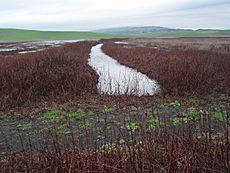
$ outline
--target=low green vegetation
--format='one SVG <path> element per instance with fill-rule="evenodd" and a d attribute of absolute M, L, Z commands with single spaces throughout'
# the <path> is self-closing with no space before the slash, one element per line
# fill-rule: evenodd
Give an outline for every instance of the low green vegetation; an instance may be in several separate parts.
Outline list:
<path fill-rule="evenodd" d="M 126 127 L 129 132 L 132 133 L 133 133 L 140 128 L 138 123 L 134 122 L 130 122 Z"/>
<path fill-rule="evenodd" d="M 24 124 L 18 124 L 17 126 L 18 130 L 26 131 L 27 130 L 31 130 L 32 128 L 32 123 L 26 123 Z"/>
<path fill-rule="evenodd" d="M 109 108 L 105 107 L 107 108 L 102 109 L 102 112 L 106 114 L 107 113 L 112 113 L 116 110 L 113 108 Z"/>
<path fill-rule="evenodd" d="M 51 123 L 63 121 L 64 118 L 65 120 L 66 112 L 60 111 L 62 110 L 58 110 L 54 109 L 56 110 L 52 110 L 45 113 L 41 118 L 42 121 L 45 122 L 49 123 L 53 122 Z"/>
<path fill-rule="evenodd" d="M 130 109 L 131 113 L 135 113 L 138 112 L 139 108 L 135 106 L 131 106 Z"/>
<path fill-rule="evenodd" d="M 160 121 L 159 120 L 155 118 L 152 118 L 148 120 L 148 123 L 149 129 L 155 128 L 156 126 L 160 125 Z"/>
<path fill-rule="evenodd" d="M 227 109 L 222 110 L 218 108 L 214 108 L 214 110 L 211 115 L 218 121 L 221 122 L 227 122 L 228 118 L 229 120 Z"/>
<path fill-rule="evenodd" d="M 181 103 L 180 102 L 176 100 L 176 101 L 171 102 L 170 105 L 171 106 L 176 109 L 179 109 L 181 107 Z"/>
<path fill-rule="evenodd" d="M 77 109 L 77 110 L 70 114 L 71 119 L 80 120 L 84 120 L 82 119 L 86 118 L 86 113 L 84 109 L 80 108 Z"/>

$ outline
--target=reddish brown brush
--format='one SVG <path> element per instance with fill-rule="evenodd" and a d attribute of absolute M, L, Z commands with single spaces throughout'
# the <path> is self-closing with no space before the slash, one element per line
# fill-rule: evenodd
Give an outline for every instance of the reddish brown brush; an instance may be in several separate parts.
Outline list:
<path fill-rule="evenodd" d="M 124 47 L 120 45 L 113 44 L 108 42 L 102 48 L 105 53 L 111 56 L 116 59 L 121 63 L 138 70 L 146 74 L 151 78 L 157 80 L 161 86 L 163 94 L 170 95 L 184 96 L 199 95 L 206 96 L 212 94 L 230 94 L 230 88 L 229 90 L 230 80 L 230 54 L 225 54 L 215 53 L 207 51 L 200 51 L 196 50 L 192 51 L 175 50 L 164 50 L 152 48 L 136 47 Z"/>
<path fill-rule="evenodd" d="M 43 52 L 31 53 L 22 55 L 4 56 L 0 57 L 0 109 L 10 108 L 14 106 L 19 106 L 26 102 L 35 101 L 41 99 L 70 99 L 80 95 L 88 93 L 90 94 L 97 93 L 96 83 L 97 85 L 97 74 L 90 67 L 87 62 L 91 48 L 97 42 L 89 42 L 85 41 L 85 42 L 74 43 L 61 47 L 49 49 Z"/>
<path fill-rule="evenodd" d="M 46 144 L 39 152 L 31 150 L 18 152 L 8 152 L 5 158 L 0 159 L 0 171 L 7 172 L 102 172 L 106 173 L 111 172 L 136 172 L 140 173 L 145 172 L 211 172 L 227 172 L 230 170 L 228 157 L 229 153 L 226 153 L 226 148 L 229 147 L 223 140 L 209 142 L 205 140 L 195 138 L 188 134 L 184 134 L 183 136 L 178 136 L 174 134 L 166 133 L 159 136 L 149 138 L 149 139 L 139 142 L 133 142 L 121 145 L 119 144 L 109 150 L 103 151 L 93 149 L 90 151 L 83 151 L 61 144 L 55 137 L 50 144 Z"/>
<path fill-rule="evenodd" d="M 222 101 L 218 121 L 213 115 L 210 109 L 204 110 L 200 109 L 199 113 L 184 113 L 185 107 L 180 108 L 169 108 L 179 115 L 172 119 L 162 109 L 162 105 L 158 108 L 153 106 L 151 112 L 147 113 L 146 110 L 141 108 L 141 112 L 136 112 L 132 111 L 123 113 L 124 116 L 119 119 L 110 119 L 112 114 L 113 117 L 118 117 L 122 112 L 107 114 L 104 108 L 104 114 L 98 113 L 87 118 L 72 120 L 70 116 L 61 117 L 56 125 L 50 126 L 43 126 L 44 130 L 40 132 L 42 137 L 37 133 L 30 131 L 25 132 L 25 129 L 18 130 L 18 140 L 11 143 L 8 137 L 2 134 L 2 138 L 5 138 L 5 145 L 0 148 L 0 172 L 69 172 L 73 173 L 78 172 L 101 172 L 106 173 L 110 172 L 123 173 L 129 173 L 158 172 L 169 173 L 173 172 L 180 173 L 192 173 L 197 172 L 202 173 L 213 172 L 230 172 L 230 166 L 229 117 L 227 112 L 229 104 L 224 105 Z M 61 131 L 58 125 L 61 122 L 65 122 L 66 118 L 66 129 Z M 30 139 L 29 133 L 33 134 Z M 3 139 L 0 144 L 4 143 Z M 161 115 L 158 111 L 162 111 Z M 33 141 L 34 138 L 37 142 Z"/>

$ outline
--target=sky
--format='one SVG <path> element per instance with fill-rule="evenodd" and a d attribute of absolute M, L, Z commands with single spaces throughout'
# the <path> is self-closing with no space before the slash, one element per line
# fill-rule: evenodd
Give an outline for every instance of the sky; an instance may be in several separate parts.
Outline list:
<path fill-rule="evenodd" d="M 22 28 L 29 29 L 52 30 L 74 30 L 89 31 L 103 28 L 107 28 L 127 26 L 160 26 L 174 28 L 184 28 L 197 29 L 201 28 L 224 29 L 230 29 L 230 0 L 0 0 L 0 28 Z"/>

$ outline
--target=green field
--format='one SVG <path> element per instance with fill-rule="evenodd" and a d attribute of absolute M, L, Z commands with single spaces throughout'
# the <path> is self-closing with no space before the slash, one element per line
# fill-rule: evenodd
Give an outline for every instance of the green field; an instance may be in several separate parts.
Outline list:
<path fill-rule="evenodd" d="M 4 42 L 5 41 L 26 41 L 45 40 L 55 40 L 74 39 L 91 39 L 110 38 L 114 38 L 127 37 L 127 35 L 111 34 L 104 34 L 91 32 L 87 32 L 67 31 L 39 31 L 31 30 L 13 29 L 0 29 L 0 41 Z"/>
<path fill-rule="evenodd" d="M 33 30 L 13 29 L 0 29 L 0 42 L 17 41 L 27 41 L 48 40 L 55 40 L 76 39 L 91 39 L 112 38 L 131 38 L 150 37 L 148 38 L 155 37 L 206 37 L 204 36 L 211 37 L 225 37 L 223 36 L 229 37 L 230 35 L 230 30 L 219 30 L 189 31 L 181 31 L 159 32 L 154 32 L 139 34 L 109 34 L 90 32 L 67 31 L 39 31 Z"/>

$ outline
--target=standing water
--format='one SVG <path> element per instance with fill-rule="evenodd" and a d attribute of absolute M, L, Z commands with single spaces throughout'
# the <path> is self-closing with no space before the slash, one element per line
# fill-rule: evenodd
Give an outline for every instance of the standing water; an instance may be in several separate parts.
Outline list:
<path fill-rule="evenodd" d="M 15 51 L 19 53 L 19 54 L 23 54 L 37 52 L 42 51 L 50 47 L 58 47 L 67 43 L 73 43 L 81 41 L 79 40 L 53 40 L 51 41 L 40 41 L 28 42 L 24 42 L 6 43 L 0 43 L 0 53 L 3 52 L 13 52 Z"/>
<path fill-rule="evenodd" d="M 136 95 L 140 96 L 145 95 L 154 95 L 159 89 L 159 87 L 156 81 L 152 80 L 145 75 L 135 70 L 120 64 L 114 59 L 107 55 L 102 52 L 101 48 L 104 44 L 98 44 L 91 49 L 90 57 L 88 63 L 98 74 L 99 76 L 98 90 L 99 90 L 101 94 L 111 94 L 120 95 L 125 94 L 132 95 Z"/>

